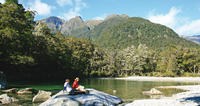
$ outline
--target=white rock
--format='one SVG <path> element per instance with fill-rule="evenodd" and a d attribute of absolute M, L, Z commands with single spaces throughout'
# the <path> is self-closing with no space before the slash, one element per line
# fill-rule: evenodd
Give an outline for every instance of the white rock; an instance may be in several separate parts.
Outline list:
<path fill-rule="evenodd" d="M 18 100 L 12 97 L 10 97 L 6 94 L 2 94 L 1 96 L 0 94 L 0 104 L 8 104 L 18 101 Z"/>
<path fill-rule="evenodd" d="M 7 93 L 16 93 L 17 92 L 17 88 L 11 88 L 13 89 L 2 90 L 2 92 Z"/>
<path fill-rule="evenodd" d="M 127 104 L 126 106 L 199 106 L 195 103 L 191 102 L 183 103 L 179 101 L 171 99 L 150 99 L 148 100 L 136 100 L 132 103 Z"/>
<path fill-rule="evenodd" d="M 28 88 L 20 90 L 16 93 L 18 94 L 23 95 L 29 94 L 32 94 L 36 92 L 36 90 L 32 88 Z"/>
<path fill-rule="evenodd" d="M 144 91 L 143 94 L 152 95 L 161 95 L 163 93 L 158 90 L 154 88 L 153 88 L 149 91 Z"/>
<path fill-rule="evenodd" d="M 81 105 L 82 106 L 92 106 L 90 105 L 98 106 L 96 105 L 101 106 L 101 105 L 104 106 L 112 106 L 122 103 L 122 100 L 119 98 L 118 97 L 107 94 L 93 89 L 87 89 L 85 90 L 89 90 L 89 94 L 75 95 L 69 95 L 65 93 L 62 92 L 64 91 L 62 91 L 48 99 L 48 100 L 41 104 L 40 106 L 75 106 L 73 105 L 77 106 Z"/>
<path fill-rule="evenodd" d="M 51 97 L 51 92 L 44 91 L 40 90 L 37 95 L 35 95 L 32 101 L 33 102 L 41 102 L 45 101 Z"/>

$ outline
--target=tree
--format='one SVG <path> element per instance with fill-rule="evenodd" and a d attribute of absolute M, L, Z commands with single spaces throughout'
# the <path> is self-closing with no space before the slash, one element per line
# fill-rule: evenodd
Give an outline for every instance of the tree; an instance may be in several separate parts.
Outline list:
<path fill-rule="evenodd" d="M 117 58 L 117 62 L 121 68 L 121 69 L 118 70 L 119 74 L 124 75 L 143 75 L 145 73 L 149 73 L 155 70 L 155 66 L 156 62 L 155 60 L 155 56 L 154 52 L 149 49 L 144 45 L 140 44 L 137 48 L 133 46 L 127 48 L 119 52 Z"/>
<path fill-rule="evenodd" d="M 18 4 L 18 0 L 6 0 L 5 3 L 9 4 L 13 3 Z"/>
<path fill-rule="evenodd" d="M 179 73 L 178 71 L 180 70 L 178 64 L 178 54 L 179 50 L 174 46 L 169 46 L 166 50 L 160 53 L 159 58 L 160 56 L 158 63 L 157 68 L 158 66 L 157 70 L 162 73 L 163 73 L 167 76 L 174 76 L 178 73 Z"/>
<path fill-rule="evenodd" d="M 26 11 L 22 5 L 20 4 L 18 4 L 18 0 L 5 0 L 7 1 L 3 4 L 0 4 L 0 59 L 0 67 L 2 70 L 6 70 L 6 72 L 7 72 L 14 69 L 12 68 L 18 69 L 18 68 L 14 66 L 19 66 L 19 64 L 29 64 L 34 62 L 34 58 L 31 57 L 30 52 L 30 46 L 32 41 L 31 41 L 33 37 L 32 35 L 32 31 L 34 27 L 34 12 L 30 11 Z"/>

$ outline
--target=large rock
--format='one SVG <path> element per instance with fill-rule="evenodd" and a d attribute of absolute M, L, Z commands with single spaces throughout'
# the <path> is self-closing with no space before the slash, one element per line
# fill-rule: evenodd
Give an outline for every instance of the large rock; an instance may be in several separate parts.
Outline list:
<path fill-rule="evenodd" d="M 32 88 L 27 88 L 25 89 L 20 90 L 16 93 L 22 95 L 30 94 L 34 94 L 38 91 Z"/>
<path fill-rule="evenodd" d="M 6 78 L 4 73 L 0 71 L 0 89 L 5 88 L 6 88 Z"/>
<path fill-rule="evenodd" d="M 117 105 L 123 102 L 122 101 L 119 97 L 118 99 L 118 97 L 107 94 L 93 89 L 86 89 L 89 90 L 89 94 L 75 95 L 70 95 L 67 93 L 63 93 L 63 91 L 62 91 L 48 99 L 48 100 L 41 104 L 40 106 L 52 106 L 50 105 L 57 106 L 81 106 L 79 105 L 84 106 L 112 106 Z"/>
<path fill-rule="evenodd" d="M 2 90 L 2 92 L 7 93 L 16 93 L 17 92 L 17 88 L 11 88 L 13 89 Z"/>
<path fill-rule="evenodd" d="M 50 98 L 51 96 L 51 92 L 44 91 L 40 90 L 37 95 L 35 95 L 32 101 L 33 102 L 43 102 Z"/>
<path fill-rule="evenodd" d="M 149 91 L 144 91 L 143 94 L 150 95 L 161 95 L 163 93 L 158 90 L 154 88 L 153 88 Z"/>
<path fill-rule="evenodd" d="M 19 101 L 18 100 L 12 97 L 10 97 L 6 94 L 2 94 L 1 96 L 0 94 L 0 104 L 9 104 L 15 102 Z"/>

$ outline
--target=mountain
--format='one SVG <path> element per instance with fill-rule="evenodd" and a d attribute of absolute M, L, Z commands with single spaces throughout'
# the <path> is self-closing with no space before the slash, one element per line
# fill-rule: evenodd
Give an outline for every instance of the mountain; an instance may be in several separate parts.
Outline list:
<path fill-rule="evenodd" d="M 182 38 L 188 39 L 186 40 L 190 40 L 196 43 L 200 44 L 200 35 L 195 35 L 193 36 L 185 36 Z"/>
<path fill-rule="evenodd" d="M 149 47 L 153 49 L 157 49 L 161 50 L 170 45 L 178 45 L 186 47 L 197 47 L 198 45 L 190 41 L 184 39 L 180 37 L 171 29 L 165 26 L 158 24 L 153 23 L 148 20 L 141 18 L 137 17 L 129 18 L 125 18 L 117 15 L 113 15 L 108 17 L 108 19 L 104 19 L 106 20 L 100 24 L 95 28 L 90 31 L 85 35 L 83 36 L 85 37 L 93 42 L 103 48 L 115 48 L 120 49 L 128 47 L 132 45 L 138 46 L 140 44 L 145 44 Z"/>
<path fill-rule="evenodd" d="M 124 14 L 121 15 L 113 14 L 106 17 L 105 20 L 91 20 L 83 21 L 83 19 L 79 16 L 77 16 L 73 18 L 68 21 L 66 21 L 57 17 L 53 16 L 47 18 L 39 21 L 37 22 L 39 26 L 40 24 L 41 23 L 46 24 L 50 30 L 54 33 L 58 30 L 62 33 L 67 36 L 81 37 L 85 37 L 84 35 L 90 32 L 90 30 L 91 30 L 95 28 L 97 29 L 99 33 L 103 30 L 101 29 L 106 29 L 108 27 L 118 23 L 125 19 L 129 18 L 129 16 Z M 102 23 L 104 24 L 101 24 Z M 99 28 L 96 28 L 97 27 Z"/>
<path fill-rule="evenodd" d="M 121 15 L 113 14 L 108 16 L 103 20 L 93 20 L 83 21 L 83 19 L 79 16 L 73 18 L 68 21 L 63 20 L 57 17 L 51 17 L 44 19 L 38 22 L 46 24 L 49 28 L 55 32 L 58 30 L 62 32 L 64 35 L 78 37 L 91 40 L 93 43 L 98 45 L 103 48 L 115 48 L 119 49 L 128 47 L 132 45 L 138 46 L 140 44 L 145 44 L 149 47 L 153 49 L 161 49 L 161 50 L 170 45 L 178 45 L 186 47 L 195 47 L 199 46 L 199 45 L 180 37 L 171 29 L 163 25 L 153 23 L 148 20 L 141 18 L 137 17 L 133 17 L 131 18 L 128 16 L 124 14 Z M 197 36 L 191 38 L 197 40 Z"/>
<path fill-rule="evenodd" d="M 114 26 L 114 25 L 124 21 L 129 18 L 127 15 L 121 15 L 113 14 L 108 16 L 107 16 L 104 21 L 99 24 L 93 29 L 86 33 L 84 33 L 80 36 L 79 37 L 85 38 L 90 40 L 95 41 L 102 33 L 103 32 L 110 27 Z"/>
<path fill-rule="evenodd" d="M 71 19 L 62 26 L 61 33 L 62 33 L 69 36 L 76 36 L 86 32 L 90 30 L 90 29 L 87 25 L 82 19 L 80 16 L 78 16 L 76 17 Z"/>
<path fill-rule="evenodd" d="M 103 21 L 101 20 L 89 20 L 85 22 L 83 20 L 80 16 L 77 16 L 73 18 L 68 21 L 66 21 L 57 17 L 53 16 L 52 16 L 50 17 L 49 17 L 45 19 L 38 21 L 37 20 L 37 25 L 40 25 L 42 23 L 47 25 L 49 29 L 51 29 L 52 32 L 55 33 L 59 30 L 62 33 L 67 36 L 76 36 L 74 37 L 80 36 L 80 35 L 89 31 L 94 28 Z"/>
<path fill-rule="evenodd" d="M 38 24 L 41 23 L 45 24 L 50 28 L 48 29 L 52 29 L 51 30 L 54 34 L 57 30 L 61 30 L 62 26 L 66 21 L 57 17 L 53 16 L 52 16 L 50 17 L 49 17 L 45 19 L 41 20 L 37 22 Z"/>
<path fill-rule="evenodd" d="M 96 27 L 98 25 L 104 21 L 102 20 L 89 20 L 85 22 L 90 29 L 92 29 Z"/>

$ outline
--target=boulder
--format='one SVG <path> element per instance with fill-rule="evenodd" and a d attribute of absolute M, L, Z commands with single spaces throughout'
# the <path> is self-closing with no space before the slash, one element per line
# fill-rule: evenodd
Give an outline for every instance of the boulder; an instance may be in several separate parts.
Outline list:
<path fill-rule="evenodd" d="M 1 96 L 0 94 L 0 104 L 9 104 L 15 102 L 19 101 L 18 100 L 12 97 L 10 97 L 6 94 L 2 94 Z"/>
<path fill-rule="evenodd" d="M 163 95 L 161 94 L 163 93 L 158 90 L 154 88 L 153 88 L 149 91 L 144 91 L 143 94 L 150 95 Z"/>
<path fill-rule="evenodd" d="M 22 95 L 30 94 L 34 94 L 38 91 L 32 88 L 27 88 L 25 89 L 20 90 L 16 93 Z"/>
<path fill-rule="evenodd" d="M 13 89 L 2 90 L 2 92 L 7 93 L 16 93 L 17 92 L 17 88 L 11 88 Z"/>
<path fill-rule="evenodd" d="M 33 102 L 43 102 L 50 98 L 51 96 L 51 92 L 44 91 L 40 90 L 37 95 L 35 95 L 32 101 Z"/>
<path fill-rule="evenodd" d="M 60 92 L 50 98 L 46 101 L 39 105 L 42 106 L 52 106 L 50 105 L 57 106 L 98 106 L 96 105 L 101 106 L 111 106 L 118 105 L 122 103 L 122 100 L 119 98 L 115 96 L 110 95 L 96 90 L 94 89 L 85 89 L 89 91 L 89 94 L 70 95 L 67 93 L 63 93 L 63 91 Z"/>

